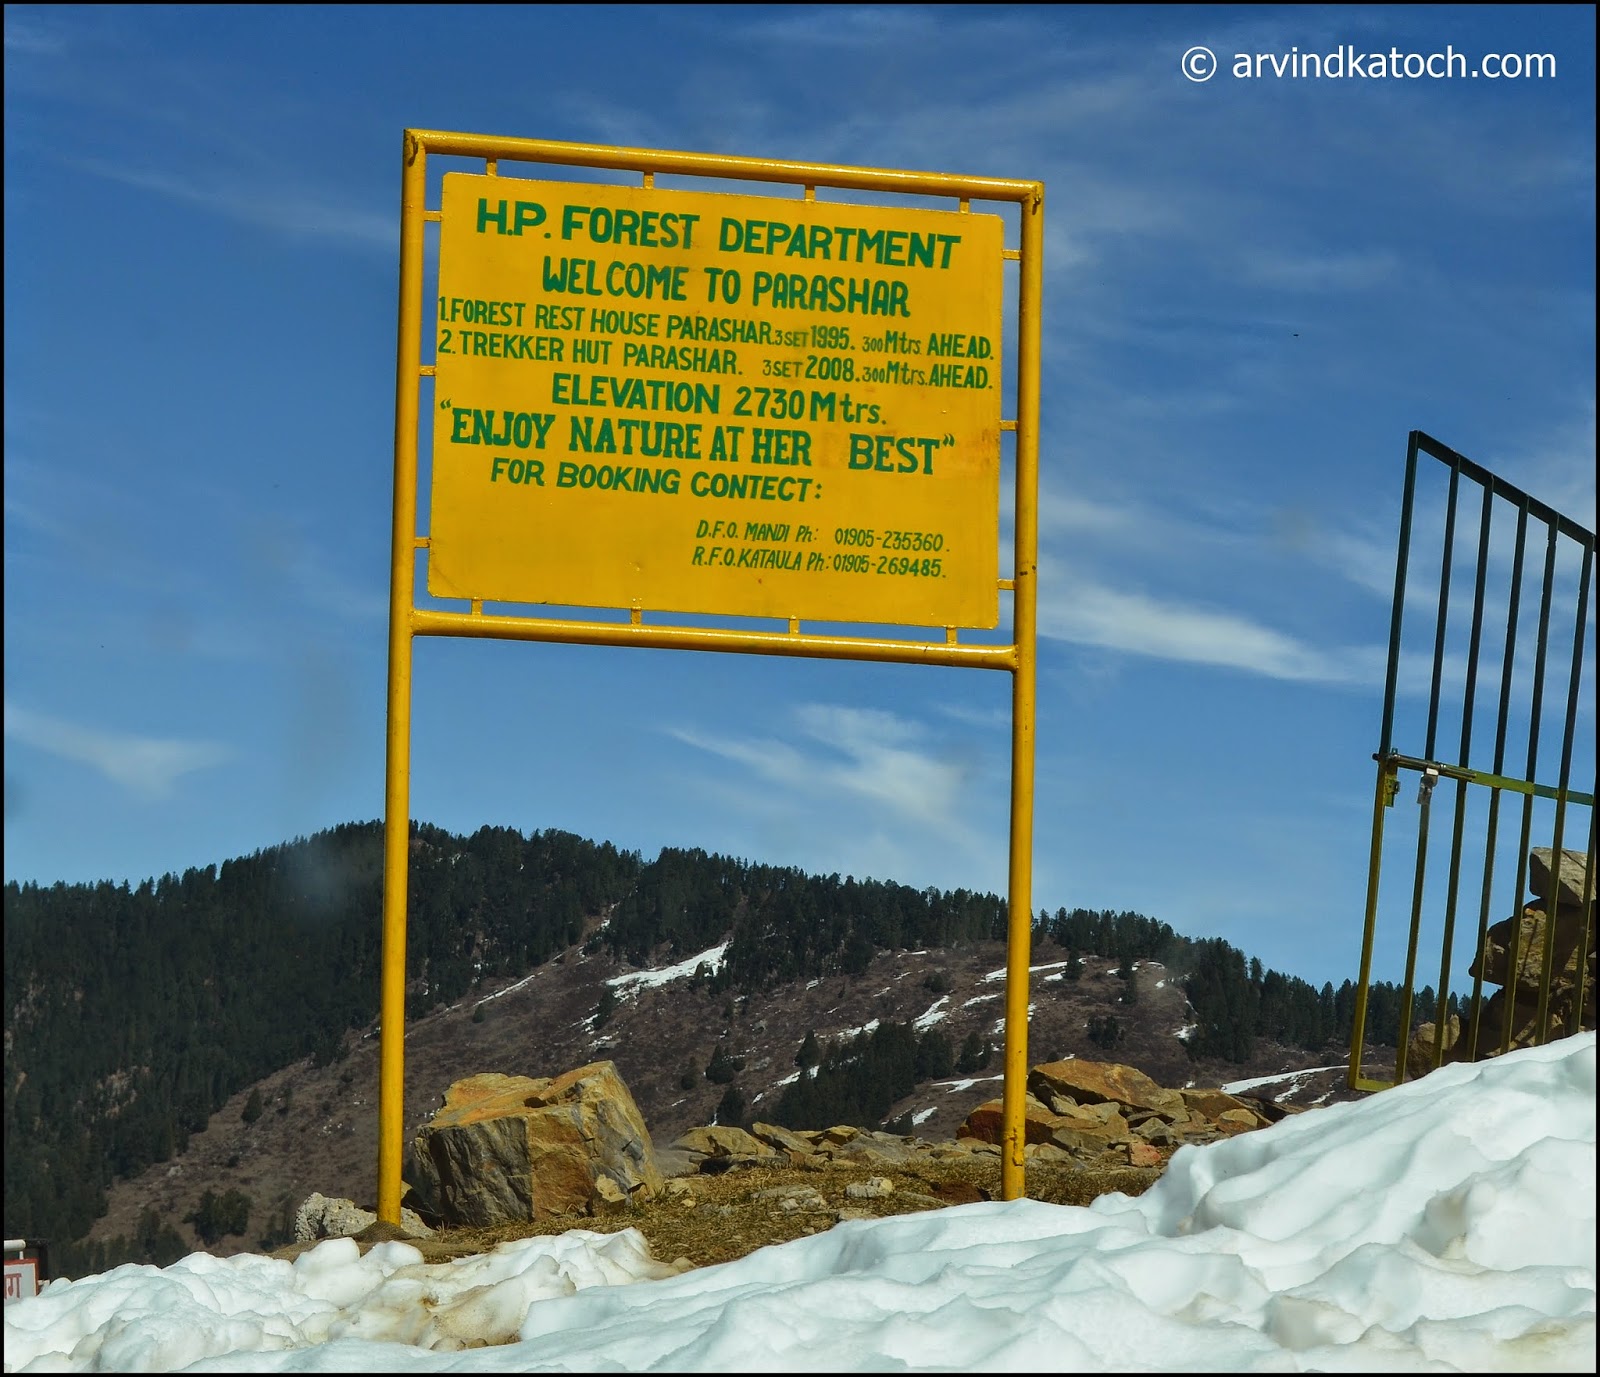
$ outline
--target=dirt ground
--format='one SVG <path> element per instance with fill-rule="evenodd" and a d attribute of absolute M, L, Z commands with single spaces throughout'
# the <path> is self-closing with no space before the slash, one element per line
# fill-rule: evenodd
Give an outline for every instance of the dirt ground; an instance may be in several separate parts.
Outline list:
<path fill-rule="evenodd" d="M 844 1218 L 878 1218 L 1001 1198 L 1000 1165 L 997 1155 L 921 1161 L 898 1168 L 871 1171 L 858 1165 L 825 1164 L 819 1167 L 749 1167 L 720 1174 L 673 1178 L 659 1199 L 591 1216 L 553 1216 L 535 1222 L 490 1229 L 445 1228 L 435 1239 L 409 1239 L 430 1262 L 483 1253 L 506 1241 L 579 1229 L 607 1233 L 627 1228 L 639 1229 L 658 1261 L 695 1267 L 735 1260 L 763 1247 L 828 1230 Z M 1029 1164 L 1025 1172 L 1027 1198 L 1063 1205 L 1087 1205 L 1100 1195 L 1118 1191 L 1135 1197 L 1150 1187 L 1161 1173 L 1155 1169 L 1123 1168 L 1102 1171 L 1063 1163 Z M 847 1194 L 847 1187 L 877 1177 L 893 1186 L 887 1194 L 857 1199 Z M 405 1236 L 397 1229 L 379 1223 L 357 1237 L 363 1251 L 378 1241 Z M 291 1259 L 314 1244 L 299 1244 L 278 1249 L 271 1255 Z M 803 1208 L 783 1208 L 783 1195 L 801 1196 Z"/>

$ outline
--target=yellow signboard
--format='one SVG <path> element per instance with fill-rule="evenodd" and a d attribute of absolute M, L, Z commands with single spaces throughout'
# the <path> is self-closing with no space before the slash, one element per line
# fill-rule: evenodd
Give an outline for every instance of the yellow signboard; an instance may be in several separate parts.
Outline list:
<path fill-rule="evenodd" d="M 450 173 L 442 179 L 428 591 L 443 598 L 933 626 L 992 627 L 997 624 L 1003 225 L 999 216 Z"/>

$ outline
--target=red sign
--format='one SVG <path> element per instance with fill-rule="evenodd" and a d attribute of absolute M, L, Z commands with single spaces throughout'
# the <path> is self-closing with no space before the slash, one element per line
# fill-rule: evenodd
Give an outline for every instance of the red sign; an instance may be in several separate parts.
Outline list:
<path fill-rule="evenodd" d="M 36 1258 L 6 1258 L 4 1265 L 5 1290 L 3 1295 L 6 1301 L 36 1296 L 39 1290 L 38 1277 L 38 1262 Z"/>

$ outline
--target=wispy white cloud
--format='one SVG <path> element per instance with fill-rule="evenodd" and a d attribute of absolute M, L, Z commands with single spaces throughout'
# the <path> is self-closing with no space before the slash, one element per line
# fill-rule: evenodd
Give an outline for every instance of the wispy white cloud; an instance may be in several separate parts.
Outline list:
<path fill-rule="evenodd" d="M 1238 611 L 1154 597 L 1142 592 L 1112 588 L 1089 577 L 1072 576 L 1058 570 L 1040 582 L 1056 591 L 1040 605 L 1038 627 L 1043 637 L 1154 658 L 1246 671 L 1285 681 L 1369 685 L 1381 681 L 1383 651 L 1377 647 L 1322 648 L 1272 628 Z"/>
<path fill-rule="evenodd" d="M 1596 403 L 1592 393 L 1576 406 L 1573 415 L 1524 444 L 1504 463 L 1505 476 L 1537 498 L 1593 531 L 1596 523 Z"/>
<path fill-rule="evenodd" d="M 939 713 L 952 721 L 986 730 L 1010 728 L 1012 720 L 1010 711 L 998 708 L 986 709 L 976 709 L 959 704 L 942 703 L 936 706 Z"/>
<path fill-rule="evenodd" d="M 4 20 L 4 49 L 9 54 L 30 57 L 59 54 L 67 50 L 68 44 L 65 32 L 45 22 L 37 16 L 19 14 L 14 7 L 7 6 Z"/>
<path fill-rule="evenodd" d="M 1390 250 L 1316 253 L 1293 253 L 1278 249 L 1247 258 L 1243 266 L 1246 279 L 1273 289 L 1308 292 L 1344 292 L 1368 290 L 1395 279 L 1401 271 L 1401 260 Z"/>
<path fill-rule="evenodd" d="M 18 707 L 8 699 L 4 705 L 4 737 L 66 760 L 88 765 L 141 799 L 153 800 L 169 797 L 181 776 L 227 763 L 235 754 L 232 748 L 217 742 L 176 740 L 110 732 L 73 723 Z"/>
<path fill-rule="evenodd" d="M 398 244 L 398 224 L 392 213 L 365 210 L 303 188 L 265 183 L 259 178 L 241 179 L 220 170 L 198 176 L 128 166 L 91 159 L 76 159 L 72 164 L 77 170 L 160 195 L 226 218 L 292 237 L 339 241 L 395 251 Z"/>
<path fill-rule="evenodd" d="M 866 40 L 876 46 L 888 38 L 919 39 L 936 30 L 936 25 L 914 7 L 896 6 L 834 6 L 767 12 L 755 9 L 750 20 L 733 30 L 741 38 L 791 46 L 856 49 Z"/>
<path fill-rule="evenodd" d="M 802 742 L 798 744 L 776 739 L 742 740 L 686 728 L 669 728 L 670 735 L 687 744 L 746 766 L 761 780 L 838 804 L 842 800 L 868 805 L 879 814 L 885 809 L 902 821 L 931 829 L 948 840 L 964 840 L 970 831 L 959 810 L 971 770 L 961 761 L 935 751 L 924 726 L 890 712 L 816 703 L 798 705 L 793 716 Z"/>

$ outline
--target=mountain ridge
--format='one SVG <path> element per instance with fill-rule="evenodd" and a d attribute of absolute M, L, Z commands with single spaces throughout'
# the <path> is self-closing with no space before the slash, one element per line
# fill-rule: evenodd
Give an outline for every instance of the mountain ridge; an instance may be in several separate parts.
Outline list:
<path fill-rule="evenodd" d="M 924 1083 L 891 1107 L 890 1121 L 908 1115 L 919 1138 L 950 1139 L 973 1108 L 1000 1095 L 1005 943 L 984 941 L 959 949 L 880 954 L 862 974 L 770 993 L 741 1011 L 742 998 L 686 989 L 687 978 L 640 985 L 622 997 L 602 1029 L 592 1027 L 605 983 L 649 972 L 576 945 L 523 978 L 488 981 L 470 997 L 407 1023 L 404 1133 L 407 1145 L 436 1109 L 451 1082 L 483 1071 L 549 1077 L 599 1058 L 615 1061 L 659 1150 L 689 1128 L 713 1122 L 724 1087 L 704 1075 L 719 1046 L 744 1067 L 735 1078 L 747 1101 L 746 1119 L 769 1117 L 785 1083 L 802 1074 L 794 1060 L 808 1031 L 825 1045 L 867 1028 L 875 1017 L 913 1025 L 949 1008 L 951 1038 L 977 1030 L 995 1044 L 988 1068 Z M 219 1256 L 280 1242 L 295 1209 L 313 1190 L 372 1206 L 376 1182 L 378 1030 L 375 1024 L 348 1038 L 343 1057 L 319 1068 L 307 1057 L 236 1093 L 177 1157 L 111 1186 L 107 1211 L 88 1235 L 93 1244 L 137 1236 L 140 1216 L 151 1208 L 180 1234 L 186 1248 L 203 1246 L 188 1223 L 206 1193 L 241 1192 L 253 1202 L 248 1232 L 204 1245 Z M 1132 1064 L 1165 1086 L 1208 1086 L 1327 1067 L 1328 1055 L 1263 1042 L 1246 1064 L 1191 1060 L 1178 1034 L 1193 1013 L 1159 962 L 1138 962 L 1135 977 L 1149 985 L 1133 1005 L 1122 1004 L 1118 961 L 1088 954 L 1083 975 L 1066 997 L 1051 998 L 1067 955 L 1042 943 L 1031 976 L 1030 1065 L 1077 1056 Z M 1303 1079 L 1294 1103 L 1332 1102 L 1350 1097 L 1342 1068 Z M 1089 1040 L 1091 1019 L 1118 1017 L 1123 1040 L 1109 1051 Z M 261 1118 L 245 1123 L 244 1108 L 257 1091 L 265 1104 Z M 924 984 L 937 975 L 951 982 L 948 994 L 934 994 Z M 692 1087 L 681 1085 L 686 1069 L 695 1072 Z"/>
<path fill-rule="evenodd" d="M 808 1033 L 850 1072 L 849 1037 L 880 1019 L 916 1050 L 916 1094 L 904 1068 L 849 1112 L 946 1136 L 998 1083 L 998 1060 L 983 1068 L 983 1043 L 1001 1044 L 1007 907 L 998 896 L 825 876 L 667 847 L 653 860 L 570 834 L 485 827 L 465 838 L 419 822 L 411 830 L 407 954 L 406 1133 L 413 1133 L 453 1079 L 486 1070 L 550 1076 L 603 1056 L 616 1060 L 658 1142 L 719 1115 L 779 1117 Z M 376 1151 L 377 972 L 381 963 L 382 824 L 352 823 L 227 862 L 132 886 L 5 886 L 7 1233 L 67 1239 L 160 1239 L 167 1252 L 217 1225 L 215 1192 L 229 1196 L 230 1235 L 248 1242 L 282 1232 L 285 1216 L 312 1190 L 366 1197 Z M 1339 992 L 1267 971 L 1219 939 L 1192 940 L 1141 914 L 1058 909 L 1034 922 L 1031 1063 L 1071 1054 L 1126 1061 L 1160 1080 L 1219 1081 L 1326 1063 L 1354 1002 L 1348 980 Z"/>

